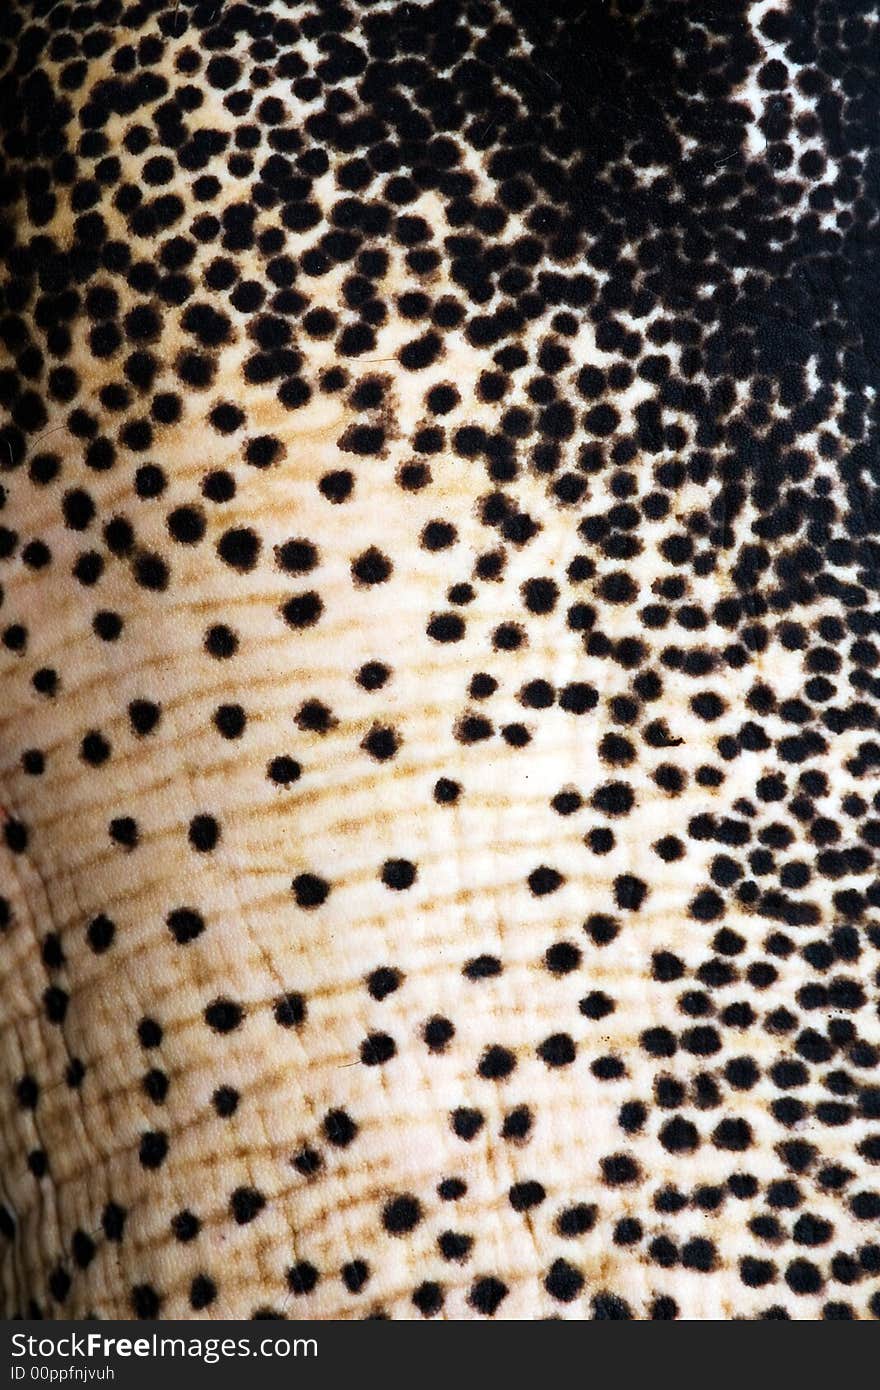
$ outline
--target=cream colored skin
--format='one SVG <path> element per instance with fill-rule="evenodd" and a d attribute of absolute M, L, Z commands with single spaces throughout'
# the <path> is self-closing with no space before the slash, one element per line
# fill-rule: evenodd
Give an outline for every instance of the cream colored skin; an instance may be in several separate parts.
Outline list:
<path fill-rule="evenodd" d="M 62 460 L 63 486 L 88 485 L 101 518 L 124 512 L 143 546 L 169 555 L 173 582 L 165 595 L 136 586 L 127 564 L 110 561 L 97 591 L 69 582 L 75 556 L 91 541 L 63 527 L 59 486 L 38 490 L 10 474 L 6 518 L 23 536 L 41 536 L 52 549 L 48 571 L 30 573 L 17 559 L 3 566 L 5 620 L 27 623 L 28 662 L 3 649 L 2 802 L 30 830 L 29 852 L 2 850 L 11 925 L 0 942 L 0 1166 L 19 1234 L 0 1251 L 0 1287 L 9 1310 L 44 1298 L 48 1274 L 68 1259 L 72 1231 L 96 1235 L 97 1254 L 53 1316 L 131 1317 L 130 1288 L 149 1282 L 161 1293 L 163 1317 L 248 1317 L 257 1307 L 338 1319 L 381 1308 L 394 1318 L 418 1317 L 411 1292 L 423 1279 L 436 1279 L 446 1290 L 442 1317 L 474 1317 L 467 1291 L 478 1274 L 497 1274 L 509 1287 L 497 1318 L 589 1317 L 589 1301 L 600 1290 L 621 1293 L 642 1317 L 656 1291 L 673 1293 L 685 1318 L 747 1317 L 772 1301 L 817 1318 L 823 1297 L 744 1288 L 738 1258 L 755 1249 L 746 1227 L 761 1200 L 727 1201 L 716 1214 L 692 1209 L 670 1221 L 650 1207 L 663 1185 L 722 1183 L 732 1159 L 706 1142 L 685 1165 L 656 1139 L 666 1113 L 650 1107 L 648 1126 L 627 1137 L 616 1121 L 623 1099 L 648 1100 L 659 1065 L 638 1046 L 646 1027 L 682 1028 L 678 988 L 651 982 L 651 952 L 673 950 L 690 968 L 708 957 L 712 929 L 687 917 L 717 846 L 688 838 L 694 815 L 728 815 L 773 756 L 746 753 L 717 792 L 699 787 L 693 773 L 717 761 L 716 739 L 743 724 L 747 691 L 766 669 L 780 698 L 801 680 L 798 657 L 776 643 L 718 685 L 727 712 L 711 727 L 692 714 L 693 683 L 665 671 L 663 701 L 655 709 L 676 739 L 674 762 L 688 774 L 686 789 L 666 796 L 651 778 L 670 752 L 639 742 L 631 783 L 635 810 L 618 823 L 584 810 L 562 819 L 548 805 L 561 788 L 576 788 L 585 799 L 613 774 L 597 755 L 611 721 L 607 699 L 630 687 L 620 666 L 586 654 L 564 612 L 578 598 L 595 603 L 595 584 L 615 564 L 596 554 L 597 577 L 575 589 L 563 578 L 583 549 L 575 512 L 552 505 L 541 476 L 524 471 L 514 490 L 541 534 L 523 550 L 510 546 L 500 581 L 477 584 L 464 639 L 449 646 L 430 641 L 425 623 L 444 610 L 448 586 L 470 576 L 494 535 L 478 521 L 477 503 L 491 487 L 480 463 L 446 452 L 431 460 L 433 482 L 416 494 L 395 481 L 433 382 L 454 382 L 461 402 L 443 423 L 494 423 L 494 407 L 479 402 L 476 382 L 487 362 L 453 330 L 433 368 L 404 374 L 395 363 L 413 328 L 392 310 L 406 277 L 398 247 L 383 288 L 392 309 L 374 352 L 352 366 L 386 381 L 387 449 L 381 459 L 354 459 L 338 443 L 353 418 L 344 396 L 316 394 L 299 412 L 285 412 L 271 387 L 242 387 L 240 367 L 251 346 L 237 320 L 213 386 L 185 397 L 182 420 L 160 429 L 150 454 L 170 480 L 162 505 L 143 505 L 131 494 L 136 461 L 91 474 L 59 407 L 33 451 L 50 447 Z M 712 1276 L 651 1266 L 611 1239 L 614 1221 L 636 1214 L 650 1234 L 706 1235 L 717 1244 L 720 1268 Z M 755 1000 L 758 1016 L 722 1053 L 668 1063 L 682 1079 L 748 1052 L 761 1067 L 781 1051 L 760 1015 L 792 997 L 811 974 L 796 952 L 765 999 Z M 472 674 L 487 670 L 500 682 L 486 710 L 496 726 L 522 721 L 533 736 L 526 749 L 509 748 L 498 736 L 475 747 L 454 737 Z M 628 566 L 641 601 L 634 607 L 601 609 L 598 625 L 610 639 L 633 635 L 637 610 L 667 570 L 656 545 L 676 525 L 674 516 L 644 526 L 642 555 Z M 177 504 L 196 502 L 203 476 L 228 467 L 239 483 L 235 502 L 206 508 L 208 531 L 198 546 L 171 546 L 164 516 Z M 779 1174 L 769 1080 L 733 1096 L 722 1112 L 742 1116 L 753 1127 L 747 1167 L 763 1182 Z M 217 400 L 242 401 L 250 433 L 274 433 L 284 457 L 264 472 L 242 463 L 242 433 L 221 437 L 205 423 Z M 594 712 L 524 711 L 516 692 L 533 678 L 591 682 L 601 694 Z M 622 929 L 613 944 L 596 948 L 581 929 L 590 912 L 614 912 L 613 882 L 622 872 L 642 876 L 650 893 L 638 914 L 618 913 Z M 58 977 L 72 996 L 63 1026 L 49 1026 L 40 943 L 51 930 L 60 936 L 67 963 Z M 263 540 L 254 571 L 240 576 L 218 559 L 214 544 L 230 525 L 254 526 Z M 320 566 L 302 580 L 282 574 L 272 551 L 291 537 L 310 537 L 320 548 Z M 385 1199 L 409 1191 L 423 1203 L 423 1221 L 404 1238 L 387 1235 L 379 1218 Z M 554 1259 L 570 1259 L 585 1274 L 584 1292 L 571 1304 L 554 1303 L 541 1283 Z M 519 585 L 535 575 L 557 576 L 565 592 L 555 614 L 527 617 Z M 852 1128 L 810 1134 L 826 1161 L 842 1161 L 867 1183 L 867 1165 L 854 1151 Z M 292 592 L 318 589 L 325 605 L 315 627 L 292 632 L 279 615 Z M 857 1246 L 865 1230 L 807 1179 L 811 1211 L 833 1217 L 840 1248 Z M 218 1040 L 203 1023 L 203 1010 L 219 994 L 237 999 L 247 1012 L 242 1027 Z M 758 954 L 768 925 L 730 900 L 725 922 L 746 940 L 741 966 Z M 596 1228 L 575 1240 L 562 1240 L 553 1228 L 563 1206 L 597 1202 Z M 393 561 L 385 585 L 358 588 L 351 561 L 371 544 Z M 379 765 L 360 747 L 375 720 L 394 726 L 403 741 L 397 758 Z M 609 1189 L 602 1182 L 600 1158 L 625 1151 L 640 1164 L 641 1185 Z M 500 1043 L 514 1051 L 518 1065 L 507 1081 L 481 1080 L 475 1068 L 485 1046 Z M 842 734 L 824 761 L 838 802 L 850 789 L 845 768 L 859 734 Z M 568 1031 L 578 1048 L 573 1065 L 550 1071 L 535 1053 L 549 1033 Z M 177 945 L 164 923 L 174 907 L 202 911 L 208 928 L 195 942 Z M 276 998 L 291 989 L 305 994 L 309 1012 L 302 1029 L 281 1030 L 272 1018 Z M 147 738 L 134 737 L 126 714 L 130 700 L 149 697 L 163 706 L 160 727 Z M 156 1127 L 169 1133 L 170 1156 L 157 1172 L 137 1163 L 139 1135 Z M 193 815 L 210 812 L 223 828 L 213 854 L 195 854 L 186 838 Z M 314 871 L 331 882 L 322 906 L 303 911 L 290 891 L 296 874 Z M 349 1150 L 322 1140 L 324 1113 L 342 1106 L 360 1127 Z M 554 978 L 541 964 L 554 941 L 570 940 L 584 949 L 580 969 Z M 241 702 L 250 720 L 242 740 L 226 741 L 211 716 L 219 702 Z M 353 467 L 357 478 L 352 500 L 332 506 L 317 490 L 331 468 Z M 293 720 L 304 699 L 318 698 L 337 723 L 324 735 L 299 732 Z M 252 1184 L 267 1197 L 259 1217 L 239 1227 L 229 1215 L 230 1194 Z M 215 661 L 202 647 L 207 627 L 227 622 L 241 637 L 237 654 Z M 430 554 L 417 543 L 425 523 L 444 517 L 458 528 L 453 548 Z M 536 1117 L 531 1137 L 518 1145 L 499 1137 L 505 1113 L 528 1104 Z M 364 977 L 388 963 L 403 972 L 403 985 L 381 1003 L 368 995 Z M 398 1054 L 379 1070 L 359 1062 L 366 1034 L 391 1034 Z M 506 1197 L 515 1182 L 539 1178 L 546 1202 L 530 1213 L 516 1213 Z M 431 1055 L 420 1036 L 434 1014 L 454 1021 L 456 1036 L 443 1055 Z M 113 948 L 95 956 L 85 940 L 88 921 L 104 911 L 117 923 Z M 190 1280 L 204 1270 L 218 1281 L 218 1301 L 201 1314 L 188 1306 Z M 471 1143 L 454 1136 L 448 1114 L 458 1106 L 476 1106 L 486 1123 Z M 112 745 L 112 757 L 99 771 L 78 755 L 83 734 L 99 728 Z M 390 892 L 379 878 L 390 857 L 419 865 L 414 887 Z M 491 634 L 502 621 L 526 622 L 528 641 L 516 652 L 494 652 Z M 112 843 L 107 823 L 114 815 L 135 815 L 141 843 L 130 854 Z M 118 610 L 126 625 L 118 643 L 101 642 L 90 631 L 96 608 Z M 474 1235 L 471 1259 L 445 1262 L 437 1237 L 450 1228 Z M 293 1298 L 285 1271 L 308 1259 L 323 1276 L 308 1297 Z M 100 1215 L 108 1200 L 130 1211 L 121 1245 L 100 1236 Z M 303 765 L 294 785 L 277 787 L 264 770 L 271 757 L 288 752 Z M 576 364 L 605 361 L 586 318 L 569 346 Z M 477 954 L 498 955 L 505 969 L 487 982 L 468 982 L 461 968 Z M 155 1063 L 171 1080 L 166 1104 L 157 1108 L 142 1092 L 141 1075 Z M 37 664 L 58 667 L 62 685 L 54 700 L 33 693 L 28 675 Z M 42 1096 L 34 1114 L 15 1105 L 14 1080 L 38 1070 Z M 368 660 L 384 661 L 394 673 L 382 691 L 367 693 L 354 674 Z M 558 893 L 537 899 L 527 874 L 547 863 L 566 877 Z M 692 583 L 693 598 L 709 608 L 728 589 L 723 569 Z M 316 1179 L 301 1177 L 289 1160 L 308 1142 L 321 1149 L 325 1166 Z M 80 342 L 70 358 L 83 372 L 83 405 L 105 382 Z M 363 1258 L 373 1278 L 356 1300 L 337 1272 L 349 1260 Z M 578 1013 L 578 999 L 605 988 L 616 1008 L 600 1023 Z M 216 1116 L 210 1100 L 217 1085 L 235 1085 L 243 1099 L 233 1119 Z M 190 1207 L 202 1219 L 199 1239 L 176 1242 L 169 1217 Z M 584 845 L 592 824 L 613 824 L 617 847 L 603 858 Z M 235 121 L 210 91 L 198 119 L 233 132 Z M 148 1014 L 161 1022 L 165 1038 L 154 1056 L 134 1036 Z M 680 835 L 687 855 L 665 865 L 650 847 L 663 835 Z M 158 353 L 170 364 L 184 341 L 170 309 Z M 457 1204 L 443 1204 L 434 1190 L 443 1177 L 464 1177 L 469 1190 Z M 600 1083 L 591 1062 L 612 1054 L 625 1062 L 626 1078 Z M 306 376 L 333 364 L 332 345 L 307 343 Z M 431 790 L 440 775 L 461 783 L 457 806 L 437 804 Z M 19 765 L 28 746 L 46 751 L 46 774 L 30 779 Z M 674 631 L 680 647 L 724 644 L 724 633 Z M 431 194 L 412 207 L 443 235 L 443 209 Z M 691 484 L 676 499 L 676 511 L 707 508 L 713 500 Z M 792 857 L 810 858 L 805 827 L 791 819 Z M 50 1174 L 37 1181 L 25 1155 L 46 1148 Z M 632 471 L 650 491 L 652 468 L 663 456 L 635 459 Z M 321 293 L 336 308 L 342 270 L 321 280 Z M 612 503 L 604 477 L 589 479 L 595 508 Z M 63 1076 L 72 1057 L 87 1064 L 79 1092 Z M 639 400 L 638 385 L 615 401 L 625 422 Z M 721 1112 L 692 1113 L 705 1139 Z M 742 996 L 742 986 L 715 992 L 718 1006 Z M 532 322 L 527 335 L 540 342 L 549 324 Z M 126 122 L 116 117 L 110 139 L 121 140 Z"/>

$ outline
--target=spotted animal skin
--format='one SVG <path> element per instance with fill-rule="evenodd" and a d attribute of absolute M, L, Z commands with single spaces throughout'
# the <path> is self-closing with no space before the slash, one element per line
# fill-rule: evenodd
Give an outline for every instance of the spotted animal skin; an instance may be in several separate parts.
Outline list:
<path fill-rule="evenodd" d="M 8 1316 L 162 1318 L 880 1318 L 880 792 L 880 564 L 876 390 L 880 357 L 878 11 L 872 0 L 364 0 L 6 0 L 0 16 L 2 753 L 0 968 L 0 1291 Z"/>

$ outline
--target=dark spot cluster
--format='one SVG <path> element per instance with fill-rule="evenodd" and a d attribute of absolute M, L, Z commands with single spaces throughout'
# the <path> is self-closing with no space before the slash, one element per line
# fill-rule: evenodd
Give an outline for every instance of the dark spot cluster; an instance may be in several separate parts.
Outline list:
<path fill-rule="evenodd" d="M 101 825 L 79 872 L 122 888 L 63 929 L 35 912 L 41 986 L 34 1008 L 51 1048 L 31 1047 L 6 1090 L 23 1169 L 9 1176 L 28 1211 L 54 1176 L 47 1115 L 61 1086 L 75 1116 L 107 1061 L 69 1050 L 92 1026 L 77 991 L 104 970 L 139 1128 L 105 1137 L 109 1150 L 130 1149 L 137 1178 L 68 1230 L 18 1314 L 92 1313 L 88 1270 L 106 1244 L 118 1248 L 125 1316 L 151 1318 L 220 1309 L 271 1318 L 333 1285 L 339 1309 L 380 1317 L 393 1296 L 423 1317 L 505 1315 L 524 1282 L 493 1233 L 523 1227 L 543 1264 L 526 1297 L 533 1315 L 669 1319 L 706 1305 L 713 1279 L 748 1317 L 880 1317 L 878 1011 L 880 983 L 880 698 L 878 380 L 877 16 L 857 0 L 692 7 L 675 0 L 624 0 L 577 9 L 518 0 L 365 6 L 99 0 L 30 5 L 12 0 L 0 18 L 0 403 L 0 640 L 10 696 L 10 795 L 2 806 L 4 847 L 24 883 L 61 858 L 38 791 L 69 777 Z M 339 1099 L 301 1114 L 272 1191 L 238 1162 L 265 1118 L 242 1049 L 285 1077 L 323 1044 L 324 989 L 305 987 L 295 969 L 349 925 L 348 858 L 297 818 L 335 793 L 325 769 L 374 788 L 375 851 L 352 880 L 383 921 L 373 964 L 344 986 L 362 1030 L 332 1073 Z M 264 1305 L 212 1255 L 218 1222 L 240 1243 L 266 1227 L 293 1232 L 284 1203 L 356 1166 L 381 1104 L 399 1117 L 419 1074 L 437 1077 L 450 1171 L 376 1172 L 368 1235 L 331 1266 L 307 1221 Z M 469 822 L 491 782 L 534 818 L 493 930 L 478 913 L 442 1005 L 412 983 L 403 937 L 422 905 L 468 893 Z M 417 817 L 385 816 L 383 795 L 420 770 L 417 722 L 402 710 L 408 678 L 433 711 L 433 671 L 455 686 Z M 244 919 L 264 887 L 239 850 L 284 862 L 278 953 Z M 164 1287 L 134 1222 L 172 1191 L 190 1204 L 164 1214 L 181 1288 Z M 220 1193 L 193 1182 L 188 1121 L 237 1173 Z M 540 1163 L 561 1106 L 579 1139 L 561 1179 Z M 187 673 L 179 685 L 137 647 L 146 629 Z M 180 1073 L 181 1034 L 198 1036 L 210 1082 Z M 266 668 L 283 650 L 284 718 L 265 704 Z M 349 659 L 351 617 L 389 641 Z M 153 918 L 132 923 L 125 896 L 139 874 Z M 199 997 L 185 1026 L 174 1016 L 173 977 Z M 171 863 L 158 916 L 151 895 L 159 842 Z M 412 1251 L 406 1290 L 387 1285 L 399 1244 Z M 483 1171 L 498 1188 L 482 1216 L 468 1182 Z M 241 876 L 247 889 L 221 913 L 215 885 Z M 304 500 L 281 509 L 272 490 L 290 475 Z M 0 940 L 17 929 L 13 895 L 0 900 Z M 15 1216 L 0 1205 L 0 1245 L 18 1240 Z M 269 830 L 248 843 L 244 800 Z M 147 933 L 167 971 L 140 963 Z M 324 689 L 331 651 L 346 693 Z M 218 767 L 225 789 L 214 798 L 200 774 Z M 174 813 L 155 809 L 172 780 Z"/>

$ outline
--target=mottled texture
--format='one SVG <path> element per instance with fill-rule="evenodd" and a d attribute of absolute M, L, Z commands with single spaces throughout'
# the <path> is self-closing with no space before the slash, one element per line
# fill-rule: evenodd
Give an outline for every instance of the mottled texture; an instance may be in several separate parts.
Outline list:
<path fill-rule="evenodd" d="M 878 13 L 868 0 L 344 3 L 7 0 L 0 15 L 1 245 L 2 916 L 0 920 L 0 1287 L 6 1312 L 56 1317 L 839 1318 L 880 1317 L 878 546 Z"/>

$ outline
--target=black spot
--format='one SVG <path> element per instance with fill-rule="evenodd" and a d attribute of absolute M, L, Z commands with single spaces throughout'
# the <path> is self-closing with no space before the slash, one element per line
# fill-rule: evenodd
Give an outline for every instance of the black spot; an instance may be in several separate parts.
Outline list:
<path fill-rule="evenodd" d="M 422 1217 L 421 1203 L 412 1194 L 402 1194 L 387 1201 L 382 1210 L 382 1223 L 386 1231 L 392 1235 L 403 1235 L 414 1229 Z"/>

